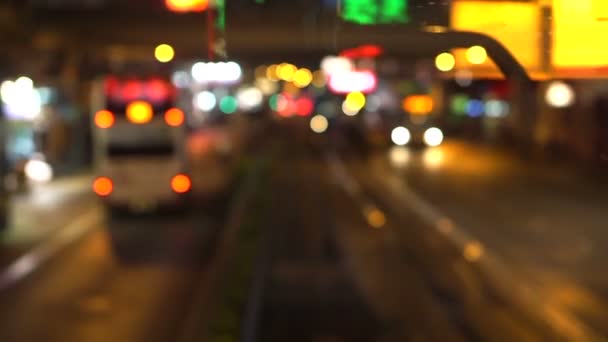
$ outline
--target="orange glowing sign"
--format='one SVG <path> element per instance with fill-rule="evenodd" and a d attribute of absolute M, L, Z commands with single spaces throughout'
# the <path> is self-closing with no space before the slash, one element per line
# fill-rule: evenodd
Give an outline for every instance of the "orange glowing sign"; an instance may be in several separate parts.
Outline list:
<path fill-rule="evenodd" d="M 168 9 L 174 12 L 182 12 L 180 13 L 189 12 L 200 12 L 204 11 L 208 8 L 209 4 L 209 0 L 165 0 L 165 3 Z"/>

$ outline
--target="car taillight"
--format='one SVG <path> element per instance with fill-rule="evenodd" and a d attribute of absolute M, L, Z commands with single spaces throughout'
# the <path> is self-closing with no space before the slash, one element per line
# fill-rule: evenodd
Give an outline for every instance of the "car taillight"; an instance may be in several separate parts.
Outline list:
<path fill-rule="evenodd" d="M 168 110 L 165 114 L 165 121 L 167 125 L 173 127 L 177 127 L 183 124 L 184 120 L 184 114 L 180 109 L 176 108 L 173 108 Z"/>
<path fill-rule="evenodd" d="M 147 123 L 152 120 L 153 114 L 153 109 L 151 105 L 147 102 L 143 101 L 135 101 L 128 104 L 126 111 L 127 117 L 132 123 L 139 124 L 143 124 Z"/>
<path fill-rule="evenodd" d="M 96 125 L 97 126 L 104 129 L 112 127 L 115 121 L 114 116 L 111 111 L 105 110 L 100 110 L 95 114 L 94 121 Z"/>
<path fill-rule="evenodd" d="M 94 181 L 93 186 L 93 190 L 98 196 L 105 197 L 110 195 L 113 191 L 113 185 L 112 180 L 106 177 L 99 177 Z"/>
<path fill-rule="evenodd" d="M 171 181 L 171 187 L 173 191 L 179 194 L 182 194 L 187 192 L 191 190 L 192 183 L 189 177 L 183 174 L 179 174 L 175 176 L 174 176 Z"/>

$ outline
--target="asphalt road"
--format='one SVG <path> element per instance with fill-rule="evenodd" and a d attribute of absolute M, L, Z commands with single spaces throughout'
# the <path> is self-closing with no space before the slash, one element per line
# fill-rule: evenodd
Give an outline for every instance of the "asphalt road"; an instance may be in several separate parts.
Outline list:
<path fill-rule="evenodd" d="M 270 180 L 256 200 L 270 201 L 258 215 L 262 218 L 264 262 L 250 261 L 254 274 L 262 277 L 256 335 L 257 341 L 480 341 L 597 340 L 606 334 L 606 279 L 601 272 L 604 258 L 603 203 L 608 203 L 605 186 L 596 178 L 585 176 L 577 170 L 524 162 L 505 151 L 450 141 L 439 148 L 423 150 L 394 149 L 366 157 L 336 153 L 305 134 L 290 134 L 286 127 L 283 133 L 267 137 L 277 148 L 265 178 Z M 6 263 L 0 281 L 10 275 L 17 278 L 0 289 L 0 341 L 175 341 L 182 335 L 188 316 L 205 305 L 192 299 L 209 288 L 210 268 L 226 217 L 198 212 L 189 216 L 121 218 L 107 220 L 92 198 L 74 193 L 79 204 L 67 201 L 55 209 L 55 219 L 69 222 L 43 238 L 33 257 Z M 43 263 L 38 259 L 51 254 Z"/>
<path fill-rule="evenodd" d="M 141 217 L 105 219 L 98 206 L 93 205 L 74 218 L 71 223 L 59 229 L 53 236 L 65 236 L 66 243 L 58 246 L 49 259 L 38 265 L 37 253 L 58 239 L 51 237 L 43 241 L 31 253 L 25 254 L 34 270 L 0 292 L 0 341 L 174 341 L 180 338 L 189 316 L 200 308 L 193 308 L 193 300 L 199 291 L 204 291 L 208 263 L 215 250 L 215 244 L 222 227 L 222 219 L 202 214 L 164 217 Z"/>
<path fill-rule="evenodd" d="M 363 158 L 333 154 L 329 150 L 292 142 L 302 138 L 287 133 L 280 144 L 283 149 L 271 174 L 272 184 L 266 191 L 272 203 L 266 214 L 270 233 L 267 264 L 259 269 L 266 271 L 259 331 L 256 340 L 263 341 L 481 341 L 518 341 L 555 340 L 565 336 L 530 309 L 537 303 L 505 293 L 504 287 L 478 261 L 484 254 L 483 245 L 476 243 L 466 252 L 423 219 L 411 203 L 395 201 L 391 193 L 383 191 L 386 182 L 375 179 L 375 169 Z M 399 188 L 392 189 L 403 195 Z"/>
<path fill-rule="evenodd" d="M 426 227 L 436 231 L 460 250 L 463 257 L 471 263 L 477 264 L 492 280 L 492 286 L 507 294 L 510 303 L 544 322 L 557 337 L 569 340 L 594 340 L 608 335 L 608 304 L 606 300 L 608 280 L 603 271 L 606 252 L 605 210 L 608 199 L 605 177 L 569 166 L 525 161 L 504 150 L 455 141 L 448 142 L 438 148 L 421 150 L 398 148 L 372 156 L 364 161 L 345 161 L 346 167 L 363 188 L 364 194 L 389 210 L 409 211 Z"/>

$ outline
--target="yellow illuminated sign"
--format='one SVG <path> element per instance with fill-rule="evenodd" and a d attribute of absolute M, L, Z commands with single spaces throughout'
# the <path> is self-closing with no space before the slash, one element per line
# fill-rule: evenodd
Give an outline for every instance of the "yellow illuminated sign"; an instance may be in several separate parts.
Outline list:
<path fill-rule="evenodd" d="M 525 68 L 529 72 L 538 71 L 541 67 L 541 55 L 542 37 L 540 30 L 541 11 L 537 4 L 527 2 L 483 1 L 454 1 L 452 5 L 451 18 L 451 28 L 460 31 L 470 31 L 483 33 L 494 38 L 504 45 Z M 484 58 L 482 63 L 474 65 L 467 58 L 466 48 L 453 51 L 456 59 L 456 67 L 460 69 L 470 69 L 475 74 L 481 71 L 498 73 L 498 69 L 492 61 Z"/>
<path fill-rule="evenodd" d="M 608 35 L 608 1 L 604 0 L 554 0 L 553 9 L 553 52 L 552 63 L 557 68 L 588 68 L 608 66 L 608 46 L 605 42 Z"/>

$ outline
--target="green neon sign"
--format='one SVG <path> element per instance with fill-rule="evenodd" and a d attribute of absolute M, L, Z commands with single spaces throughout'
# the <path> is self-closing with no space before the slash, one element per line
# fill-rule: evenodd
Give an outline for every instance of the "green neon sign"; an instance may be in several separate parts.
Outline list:
<path fill-rule="evenodd" d="M 408 0 L 343 0 L 342 13 L 343 20 L 363 25 L 398 23 L 407 23 L 410 19 L 408 13 Z"/>

